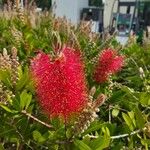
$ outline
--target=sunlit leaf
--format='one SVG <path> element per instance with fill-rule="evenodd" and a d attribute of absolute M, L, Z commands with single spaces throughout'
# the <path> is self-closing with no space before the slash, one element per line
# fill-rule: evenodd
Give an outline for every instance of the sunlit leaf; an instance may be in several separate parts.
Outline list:
<path fill-rule="evenodd" d="M 41 134 L 39 131 L 35 130 L 34 132 L 33 130 L 33 136 L 34 140 L 40 143 L 44 142 L 46 140 Z"/>
<path fill-rule="evenodd" d="M 134 129 L 131 118 L 126 114 L 124 113 L 122 113 L 123 118 L 131 131 L 135 130 Z"/>
<path fill-rule="evenodd" d="M 143 128 L 145 124 L 145 120 L 143 116 L 141 111 L 137 108 L 135 108 L 135 112 L 136 120 L 137 127 L 142 128 Z"/>
<path fill-rule="evenodd" d="M 75 146 L 81 150 L 92 150 L 90 147 L 83 142 L 79 140 L 75 140 L 74 142 Z"/>

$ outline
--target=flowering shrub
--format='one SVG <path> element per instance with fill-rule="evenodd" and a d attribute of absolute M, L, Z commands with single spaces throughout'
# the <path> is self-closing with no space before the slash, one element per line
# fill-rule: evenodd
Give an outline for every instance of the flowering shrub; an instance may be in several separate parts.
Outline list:
<path fill-rule="evenodd" d="M 74 26 L 64 18 L 55 18 L 47 12 L 43 12 L 39 15 L 33 9 L 25 10 L 19 8 L 1 13 L 0 24 L 0 40 L 0 139 L 0 149 L 13 150 L 13 149 L 24 150 L 28 149 L 75 150 L 132 149 L 144 149 L 148 150 L 150 147 L 150 129 L 150 116 L 149 110 L 150 100 L 150 78 L 149 67 L 150 53 L 149 49 L 144 49 L 143 47 L 131 42 L 123 48 L 115 41 L 114 37 L 110 36 L 102 38 L 97 34 L 91 32 L 90 24 L 83 22 L 79 26 Z"/>
<path fill-rule="evenodd" d="M 102 51 L 101 55 L 99 57 L 98 63 L 95 69 L 94 78 L 97 82 L 101 83 L 106 82 L 111 74 L 114 74 L 120 70 L 123 65 L 123 56 L 119 56 L 115 50 L 109 49 L 105 49 L 107 50 Z"/>
<path fill-rule="evenodd" d="M 47 55 L 43 53 L 39 53 L 32 61 L 31 66 L 31 70 L 33 73 L 33 79 L 35 79 L 36 85 L 36 90 L 38 97 L 43 109 L 51 116 L 60 116 L 66 119 L 71 115 L 74 113 L 79 113 L 84 108 L 87 103 L 88 96 L 87 93 L 87 89 L 86 85 L 84 68 L 83 63 L 81 60 L 79 51 L 75 51 L 75 50 L 65 46 L 54 59 L 54 61 L 52 57 Z"/>

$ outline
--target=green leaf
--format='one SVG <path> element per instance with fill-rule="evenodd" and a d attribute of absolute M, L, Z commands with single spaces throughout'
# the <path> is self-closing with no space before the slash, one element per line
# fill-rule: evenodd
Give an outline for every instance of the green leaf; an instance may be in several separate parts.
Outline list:
<path fill-rule="evenodd" d="M 93 150 L 93 149 L 96 150 L 103 150 L 105 148 L 109 147 L 110 141 L 110 132 L 108 128 L 106 127 L 102 127 L 102 131 L 104 135 L 103 136 L 99 136 L 98 138 L 91 141 L 90 145 L 92 149 Z"/>
<path fill-rule="evenodd" d="M 4 82 L 4 84 L 8 87 L 12 87 L 11 83 L 10 80 L 11 82 L 10 77 L 10 72 L 7 70 L 0 70 L 0 80 Z"/>
<path fill-rule="evenodd" d="M 5 110 L 10 113 L 13 113 L 13 111 L 11 110 L 6 106 L 0 104 L 0 108 L 1 107 Z"/>
<path fill-rule="evenodd" d="M 21 93 L 20 98 L 20 105 L 21 109 L 25 109 L 23 108 L 27 109 L 30 104 L 30 103 L 32 99 L 32 95 L 26 92 L 28 91 L 25 90 Z"/>
<path fill-rule="evenodd" d="M 124 113 L 122 113 L 122 116 L 128 126 L 131 131 L 135 130 L 134 129 L 131 118 L 126 114 Z"/>
<path fill-rule="evenodd" d="M 79 140 L 75 140 L 74 142 L 75 146 L 81 150 L 92 150 L 90 147 L 83 142 Z"/>
<path fill-rule="evenodd" d="M 128 114 L 131 119 L 134 126 L 136 127 L 136 125 L 135 116 L 133 111 L 129 112 L 128 113 Z"/>
<path fill-rule="evenodd" d="M 34 140 L 40 143 L 44 142 L 46 140 L 41 134 L 39 131 L 35 130 L 34 132 L 33 130 L 33 136 Z"/>
<path fill-rule="evenodd" d="M 19 99 L 20 94 L 18 97 L 17 93 L 15 98 L 12 102 L 12 107 L 16 110 L 20 111 L 20 97 Z"/>
<path fill-rule="evenodd" d="M 99 122 L 93 122 L 92 124 L 91 122 L 91 126 L 81 135 L 85 135 L 94 131 L 96 131 L 100 129 L 101 129 L 101 128 L 103 124 L 102 124 Z"/>
<path fill-rule="evenodd" d="M 150 145 L 150 139 L 141 139 L 141 142 L 144 146 L 145 144 Z"/>
<path fill-rule="evenodd" d="M 67 128 L 66 135 L 66 136 L 68 139 L 71 138 L 73 133 L 72 134 L 72 129 L 70 127 L 68 130 Z"/>
<path fill-rule="evenodd" d="M 26 110 L 30 104 L 32 99 L 32 95 L 30 94 L 28 94 L 26 103 L 25 108 Z"/>
<path fill-rule="evenodd" d="M 23 75 L 23 71 L 21 65 L 18 67 L 18 72 L 19 80 Z"/>
<path fill-rule="evenodd" d="M 66 134 L 65 131 L 64 126 L 59 127 L 61 128 L 56 128 L 58 129 L 54 132 L 53 136 L 53 139 L 64 138 Z"/>
<path fill-rule="evenodd" d="M 122 150 L 123 146 L 123 142 L 119 141 L 121 142 L 118 142 L 114 144 L 113 143 L 114 146 L 110 149 L 113 150 Z"/>
<path fill-rule="evenodd" d="M 122 91 L 123 91 L 129 94 L 133 94 L 134 92 L 134 90 L 126 86 L 123 86 L 121 87 Z"/>
<path fill-rule="evenodd" d="M 136 122 L 138 128 L 143 128 L 145 124 L 145 120 L 143 116 L 141 111 L 137 108 L 135 108 L 135 112 Z"/>
<path fill-rule="evenodd" d="M 86 136 L 84 136 L 83 141 L 85 143 L 90 143 L 91 139 L 88 135 Z"/>
<path fill-rule="evenodd" d="M 125 92 L 130 96 L 131 96 L 132 99 L 136 101 L 138 101 L 138 99 L 135 94 L 135 91 L 132 89 L 126 86 L 122 86 L 121 90 Z"/>
<path fill-rule="evenodd" d="M 104 134 L 105 135 L 110 136 L 110 132 L 108 128 L 106 127 L 102 127 L 102 131 Z"/>
<path fill-rule="evenodd" d="M 2 144 L 0 144 L 0 150 L 5 150 Z"/>
<path fill-rule="evenodd" d="M 49 133 L 48 138 L 48 139 L 53 140 L 54 138 L 54 131 L 48 131 L 48 135 Z"/>
<path fill-rule="evenodd" d="M 119 113 L 119 109 L 116 108 L 112 110 L 112 115 L 113 117 L 117 117 Z"/>
<path fill-rule="evenodd" d="M 98 138 L 92 140 L 90 143 L 91 148 L 95 150 L 98 148 L 99 148 L 103 145 L 104 139 L 104 137 L 103 136 L 99 136 Z"/>
<path fill-rule="evenodd" d="M 7 127 L 7 130 L 2 130 L 4 131 L 0 132 L 0 137 L 9 136 L 10 136 L 14 134 L 15 134 L 15 129 L 8 129 Z M 6 127 L 5 126 L 5 128 L 6 128 Z"/>
<path fill-rule="evenodd" d="M 120 90 L 118 91 L 114 91 L 112 97 L 111 95 L 110 100 L 113 104 L 114 103 L 121 101 L 123 96 L 124 96 L 125 92 Z"/>
<path fill-rule="evenodd" d="M 101 136 L 99 140 L 99 144 L 100 146 L 95 150 L 102 150 L 108 147 L 109 147 L 110 141 L 110 137 L 109 136 L 105 134 L 102 138 Z"/>
<path fill-rule="evenodd" d="M 150 93 L 148 92 L 144 92 L 142 93 L 141 91 L 140 96 L 140 103 L 143 105 L 150 106 Z"/>
<path fill-rule="evenodd" d="M 25 85 L 29 83 L 29 74 L 28 69 L 26 66 L 24 73 L 25 74 L 20 74 L 20 78 L 18 82 L 17 83 L 16 88 L 17 90 L 21 90 Z"/>

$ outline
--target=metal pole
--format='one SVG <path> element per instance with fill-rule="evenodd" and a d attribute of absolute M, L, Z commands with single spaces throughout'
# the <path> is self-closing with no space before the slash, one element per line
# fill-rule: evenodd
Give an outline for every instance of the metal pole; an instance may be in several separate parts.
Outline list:
<path fill-rule="evenodd" d="M 129 34 L 131 31 L 133 22 L 134 22 L 135 15 L 138 5 L 138 0 L 136 0 L 135 3 L 135 7 L 131 20 L 129 30 Z"/>
<path fill-rule="evenodd" d="M 111 15 L 109 23 L 109 31 L 111 28 L 113 15 L 113 12 L 116 1 L 118 1 L 119 4 L 119 0 L 114 0 L 113 3 L 111 11 Z"/>

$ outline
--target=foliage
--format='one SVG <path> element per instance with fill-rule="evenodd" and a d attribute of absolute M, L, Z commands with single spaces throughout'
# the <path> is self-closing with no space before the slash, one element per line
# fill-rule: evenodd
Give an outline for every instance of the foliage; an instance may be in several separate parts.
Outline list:
<path fill-rule="evenodd" d="M 63 149 L 81 150 L 124 149 L 144 149 L 148 150 L 150 147 L 150 117 L 149 119 L 150 111 L 150 66 L 149 62 L 150 58 L 150 50 L 136 44 L 129 44 L 123 48 L 115 41 L 113 37 L 101 38 L 96 34 L 91 33 L 90 28 L 90 24 L 88 25 L 84 22 L 77 26 L 73 25 L 64 18 L 55 18 L 50 14 L 46 12 L 38 14 L 33 11 L 24 11 L 19 10 L 16 12 L 5 12 L 0 18 L 0 46 L 0 104 L 0 149 L 12 150 L 13 149 L 50 149 L 54 150 Z M 78 127 L 83 125 L 84 115 L 91 117 L 91 114 L 85 111 L 79 116 L 79 120 L 74 120 L 69 124 L 64 123 L 64 121 L 58 118 L 49 118 L 42 110 L 38 104 L 33 82 L 30 76 L 30 60 L 35 56 L 37 52 L 42 51 L 55 57 L 54 49 L 56 48 L 61 49 L 65 44 L 76 49 L 80 49 L 82 53 L 83 59 L 85 66 L 87 82 L 90 97 L 92 100 L 87 109 L 91 111 L 95 110 L 95 105 L 98 99 L 100 103 L 100 111 L 97 113 L 98 117 L 93 122 L 89 122 L 88 126 L 81 132 Z M 92 75 L 99 53 L 106 48 L 116 49 L 119 53 L 125 55 L 126 61 L 123 69 L 116 75 L 111 76 L 108 82 L 101 84 L 99 84 L 93 81 Z M 104 98 L 101 94 L 107 95 L 107 99 L 103 105 Z M 9 58 L 3 60 L 1 58 Z"/>

